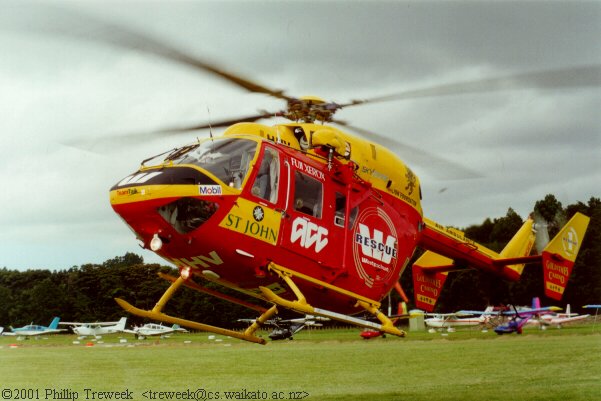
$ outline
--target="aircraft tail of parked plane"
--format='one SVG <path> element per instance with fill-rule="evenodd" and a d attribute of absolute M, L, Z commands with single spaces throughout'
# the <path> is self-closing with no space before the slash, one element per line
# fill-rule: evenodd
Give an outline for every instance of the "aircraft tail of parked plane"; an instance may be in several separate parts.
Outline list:
<path fill-rule="evenodd" d="M 458 271 L 474 266 L 513 281 L 519 280 L 526 263 L 539 263 L 543 265 L 545 296 L 560 301 L 565 289 L 589 222 L 589 218 L 577 212 L 569 221 L 538 255 L 530 255 L 535 241 L 535 227 L 533 218 L 528 218 L 514 236 L 499 254 L 466 238 L 463 232 L 449 227 L 444 227 L 425 218 L 422 246 L 428 250 L 412 265 L 416 307 L 431 312 L 433 311 L 449 272 Z"/>
<path fill-rule="evenodd" d="M 49 326 L 48 325 L 48 329 L 53 330 L 57 330 L 59 326 L 60 318 L 58 317 L 54 317 Z"/>

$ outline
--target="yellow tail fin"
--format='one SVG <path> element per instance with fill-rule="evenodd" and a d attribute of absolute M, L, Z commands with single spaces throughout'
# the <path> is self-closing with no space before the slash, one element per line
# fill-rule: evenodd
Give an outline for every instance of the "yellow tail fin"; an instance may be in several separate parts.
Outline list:
<path fill-rule="evenodd" d="M 523 224 L 516 234 L 511 239 L 500 253 L 500 257 L 504 259 L 507 258 L 511 258 L 524 257 L 529 255 L 535 242 L 535 235 L 533 229 L 533 225 L 534 223 L 532 219 L 528 218 Z M 522 264 L 509 265 L 505 268 L 511 270 L 519 277 L 522 273 L 525 265 L 523 262 Z"/>
<path fill-rule="evenodd" d="M 580 213 L 576 213 L 570 220 L 550 242 L 542 253 L 542 258 L 545 288 L 545 295 L 556 300 L 560 300 L 564 292 L 575 261 L 579 251 L 589 223 L 590 218 Z"/>

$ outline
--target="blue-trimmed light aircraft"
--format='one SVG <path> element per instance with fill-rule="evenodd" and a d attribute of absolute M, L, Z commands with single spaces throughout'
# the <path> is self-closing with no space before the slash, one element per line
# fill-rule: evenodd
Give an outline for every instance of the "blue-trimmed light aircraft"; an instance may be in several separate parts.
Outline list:
<path fill-rule="evenodd" d="M 24 326 L 20 328 L 16 328 L 10 327 L 11 331 L 9 332 L 2 333 L 2 335 L 9 336 L 28 337 L 44 335 L 51 334 L 55 334 L 66 331 L 68 330 L 64 329 L 58 329 L 60 318 L 55 316 L 49 326 L 36 325 L 32 324 Z"/>

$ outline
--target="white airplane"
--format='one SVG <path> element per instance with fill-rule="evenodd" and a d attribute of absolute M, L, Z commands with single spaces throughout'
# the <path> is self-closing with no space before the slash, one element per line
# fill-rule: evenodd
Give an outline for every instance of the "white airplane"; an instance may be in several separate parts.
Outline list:
<path fill-rule="evenodd" d="M 566 313 L 549 313 L 541 315 L 538 320 L 538 323 L 541 327 L 541 329 L 545 329 L 548 326 L 554 325 L 558 328 L 561 328 L 563 324 L 569 323 L 586 319 L 591 315 L 588 314 L 584 315 L 580 315 L 576 313 L 571 313 L 571 309 L 569 303 L 566 308 Z M 537 320 L 534 320 L 533 323 L 536 324 Z"/>
<path fill-rule="evenodd" d="M 1 335 L 4 329 L 1 325 L 0 328 L 0 335 Z"/>
<path fill-rule="evenodd" d="M 9 332 L 3 332 L 2 335 L 7 336 L 18 336 L 19 338 L 23 337 L 27 338 L 28 337 L 60 333 L 68 330 L 64 329 L 58 329 L 60 318 L 56 316 L 52 321 L 49 326 L 36 325 L 32 324 L 24 326 L 20 328 L 14 328 L 10 327 L 11 331 Z"/>
<path fill-rule="evenodd" d="M 164 326 L 162 324 L 148 323 L 142 326 L 136 327 L 132 330 L 124 330 L 124 332 L 133 334 L 139 339 L 143 339 L 150 336 L 160 336 L 162 337 L 172 333 L 181 332 L 188 332 L 188 330 L 182 328 L 176 324 L 170 327 Z"/>
<path fill-rule="evenodd" d="M 429 331 L 434 332 L 438 329 L 447 329 L 448 332 L 453 332 L 455 327 L 460 327 L 479 326 L 487 324 L 495 314 L 492 306 L 488 306 L 480 316 L 474 316 L 474 313 L 461 311 L 453 313 L 426 313 L 426 316 L 432 316 L 423 320 L 427 326 L 431 328 Z"/>
<path fill-rule="evenodd" d="M 100 322 L 90 323 L 68 322 L 62 322 L 58 324 L 65 325 L 69 325 L 74 333 L 81 337 L 91 336 L 98 337 L 107 334 L 111 334 L 115 333 L 124 332 L 127 319 L 126 317 L 122 317 L 118 322 Z"/>

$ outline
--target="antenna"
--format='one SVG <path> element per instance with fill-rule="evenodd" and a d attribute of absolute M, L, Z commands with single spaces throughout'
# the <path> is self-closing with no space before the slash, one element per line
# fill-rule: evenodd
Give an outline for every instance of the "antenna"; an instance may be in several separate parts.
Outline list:
<path fill-rule="evenodd" d="M 211 122 L 210 110 L 208 104 L 207 106 L 208 119 L 209 131 L 210 136 L 212 143 L 213 141 L 213 136 Z"/>

